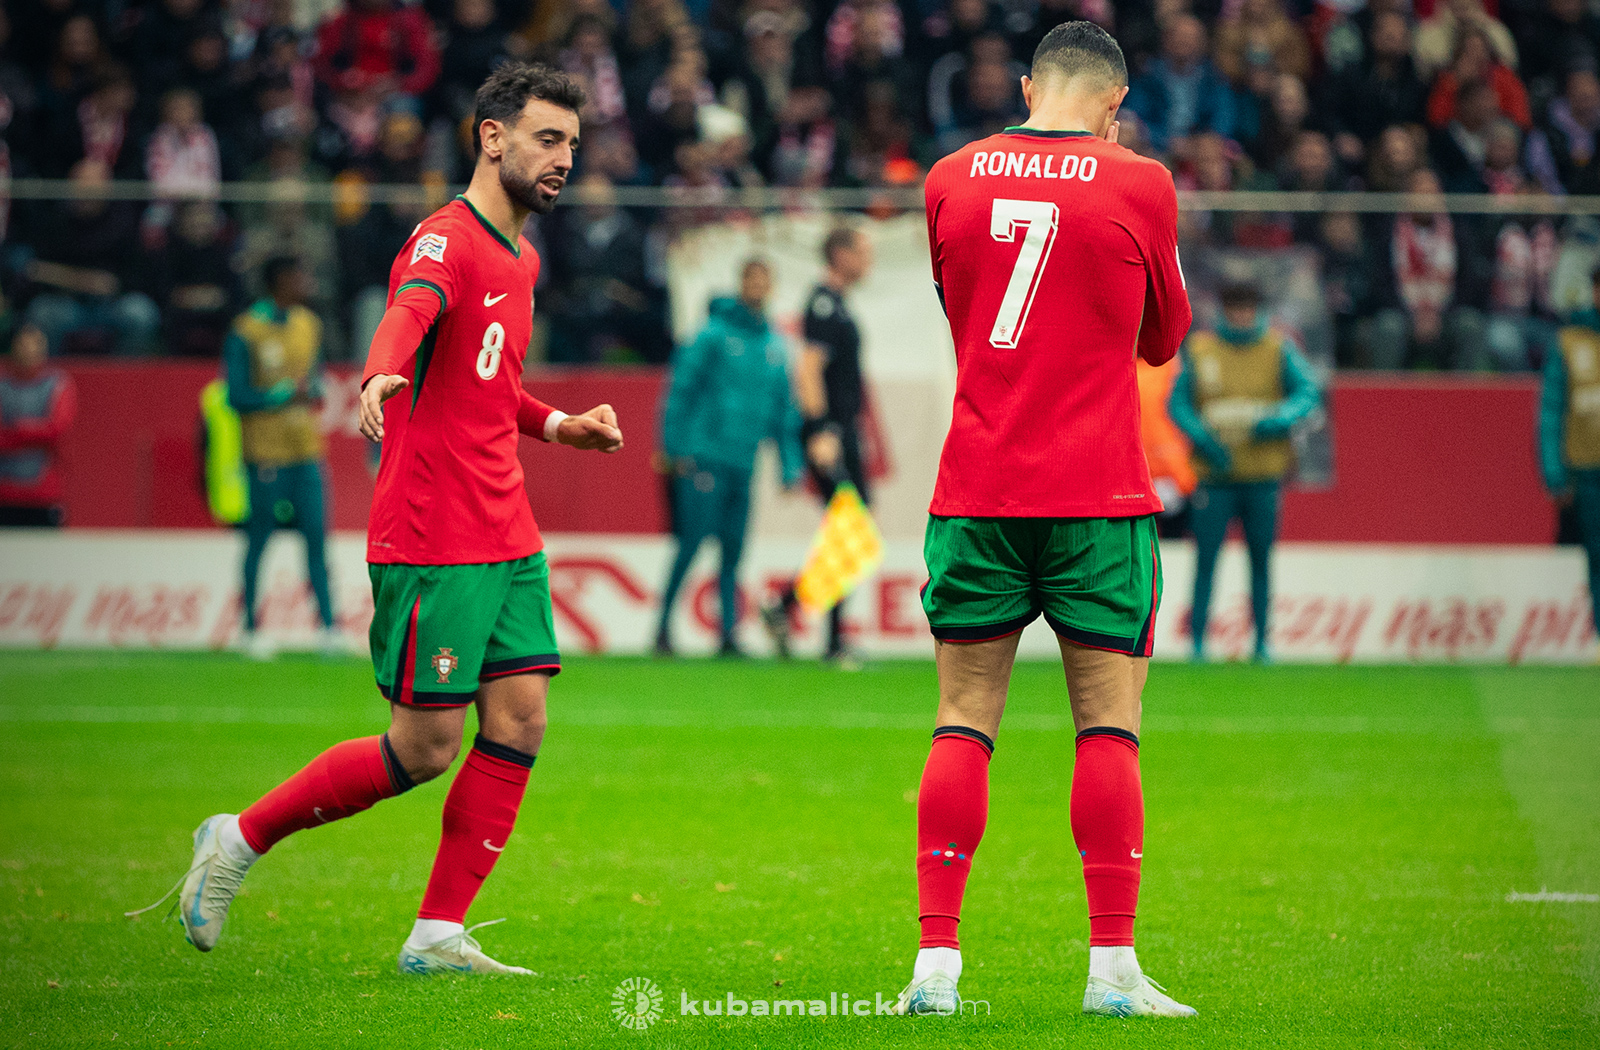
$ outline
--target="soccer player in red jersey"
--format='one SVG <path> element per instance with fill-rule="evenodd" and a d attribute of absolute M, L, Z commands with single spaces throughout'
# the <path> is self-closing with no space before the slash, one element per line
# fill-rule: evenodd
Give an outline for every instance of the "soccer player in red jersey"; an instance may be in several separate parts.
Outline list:
<path fill-rule="evenodd" d="M 958 1013 L 961 964 L 957 928 L 964 889 L 987 819 L 988 769 L 1021 629 L 1042 614 L 1058 636 L 1077 736 L 1069 821 L 1083 865 L 1090 922 L 1090 971 L 1083 1010 L 1098 1014 L 1192 1015 L 1143 976 L 1133 950 L 1133 923 L 1144 842 L 1138 755 L 1140 708 L 1160 590 L 1159 554 L 1153 516 L 1160 509 L 1141 446 L 1135 356 L 1157 365 L 1173 357 L 1192 320 L 1176 250 L 1176 190 L 1167 169 L 1116 144 L 1116 112 L 1127 90 L 1126 66 L 1116 41 L 1093 23 L 1078 21 L 1057 26 L 1040 43 L 1022 87 L 1030 120 L 939 160 L 925 182 L 933 274 L 953 333 L 958 369 L 952 424 L 944 447 L 924 543 L 930 578 L 922 596 L 935 640 L 940 689 L 936 725 L 918 799 L 918 877 L 922 938 L 912 980 L 896 1004 L 899 1013 Z"/>
<path fill-rule="evenodd" d="M 416 923 L 398 958 L 402 972 L 530 973 L 488 958 L 463 924 L 468 907 L 508 841 L 545 728 L 548 681 L 560 670 L 542 542 L 531 513 L 517 452 L 519 432 L 583 449 L 617 452 L 623 439 L 610 405 L 571 417 L 540 402 L 522 387 L 523 356 L 531 336 L 534 285 L 540 260 L 520 231 L 529 213 L 550 211 L 572 166 L 584 93 L 572 79 L 545 66 L 508 63 L 489 76 L 476 95 L 477 166 L 467 191 L 420 223 L 392 266 L 389 307 L 370 346 L 360 401 L 360 429 L 383 449 L 369 525 L 368 556 L 375 610 L 370 639 L 379 689 L 392 705 L 389 732 L 335 745 L 238 815 L 213 815 L 196 830 L 194 864 L 182 884 L 179 906 L 188 939 L 203 952 L 215 947 L 233 897 L 252 863 L 292 832 L 353 815 L 446 771 L 460 750 L 467 706 L 476 704 L 480 731 L 444 802 L 442 838 Z"/>

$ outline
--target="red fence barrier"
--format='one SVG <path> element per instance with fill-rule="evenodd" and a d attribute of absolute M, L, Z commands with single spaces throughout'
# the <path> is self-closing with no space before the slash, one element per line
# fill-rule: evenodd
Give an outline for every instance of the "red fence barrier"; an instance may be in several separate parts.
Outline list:
<path fill-rule="evenodd" d="M 1532 377 L 1506 378 L 1372 373 L 1341 375 L 1333 385 L 1329 402 L 1334 438 L 1334 486 L 1328 490 L 1287 492 L 1283 510 L 1283 536 L 1290 540 L 1419 543 L 1551 543 L 1555 534 L 1555 507 L 1544 491 L 1538 472 L 1536 434 L 1539 382 Z"/>
<path fill-rule="evenodd" d="M 1329 407 L 1333 417 L 1335 485 L 1328 490 L 1287 492 L 1282 515 L 1285 539 L 1315 541 L 1467 543 L 1549 543 L 1554 533 L 1554 509 L 1538 481 L 1534 436 L 1538 393 L 1537 380 L 1377 374 L 1342 376 L 1333 385 Z M 72 525 L 100 527 L 202 527 L 211 523 L 200 484 L 198 394 L 216 371 L 206 364 L 171 362 L 71 362 L 66 366 L 79 386 L 80 416 L 65 444 L 67 518 Z M 575 412 L 605 401 L 616 406 L 629 442 L 615 457 L 578 456 L 532 441 L 522 442 L 522 456 L 533 508 L 543 530 L 553 532 L 654 533 L 664 528 L 660 482 L 650 467 L 663 374 L 654 369 L 550 370 L 531 372 L 527 384 L 544 400 Z M 332 372 L 323 416 L 329 425 L 330 490 L 334 528 L 364 530 L 372 488 L 367 444 L 353 429 L 357 377 L 347 369 Z"/>
<path fill-rule="evenodd" d="M 218 374 L 213 366 L 190 362 L 108 363 L 71 362 L 67 366 L 79 388 L 79 418 L 64 446 L 68 523 L 86 527 L 204 527 L 212 524 L 200 481 L 198 396 L 203 386 Z M 533 508 L 542 528 L 548 531 L 650 533 L 662 531 L 664 522 L 656 477 L 650 467 L 662 373 L 654 369 L 544 371 L 528 377 L 529 386 L 547 401 L 570 411 L 583 411 L 604 401 L 615 405 L 629 439 L 623 451 L 603 460 L 524 440 L 520 451 Z M 368 443 L 354 429 L 359 374 L 350 369 L 333 369 L 328 376 L 323 414 L 327 432 L 332 527 L 364 531 L 373 488 Z"/>

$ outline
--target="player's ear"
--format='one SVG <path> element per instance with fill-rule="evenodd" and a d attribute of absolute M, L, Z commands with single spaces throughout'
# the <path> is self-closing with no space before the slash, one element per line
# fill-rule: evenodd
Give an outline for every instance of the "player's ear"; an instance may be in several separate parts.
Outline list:
<path fill-rule="evenodd" d="M 503 151 L 503 145 L 501 141 L 502 126 L 500 122 L 490 119 L 485 119 L 479 126 L 480 145 L 482 153 L 492 159 L 498 159 Z"/>
<path fill-rule="evenodd" d="M 1024 102 L 1026 108 L 1031 111 L 1033 107 L 1032 98 L 1032 92 L 1033 82 L 1028 75 L 1021 76 L 1021 85 L 1022 95 Z"/>

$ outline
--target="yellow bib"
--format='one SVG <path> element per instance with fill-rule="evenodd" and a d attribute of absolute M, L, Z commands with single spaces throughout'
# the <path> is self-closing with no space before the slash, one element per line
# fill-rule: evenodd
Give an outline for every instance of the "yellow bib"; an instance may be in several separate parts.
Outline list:
<path fill-rule="evenodd" d="M 300 384 L 314 369 L 320 344 L 320 321 L 312 311 L 303 307 L 292 307 L 281 322 L 272 318 L 269 310 L 258 305 L 236 319 L 234 329 L 249 348 L 251 382 L 256 388 L 265 390 L 286 379 Z M 323 451 L 323 442 L 316 419 L 307 405 L 294 404 L 242 414 L 245 460 L 263 466 L 279 466 L 319 459 Z"/>
<path fill-rule="evenodd" d="M 1282 378 L 1283 358 L 1281 337 L 1269 330 L 1252 344 L 1230 344 L 1209 331 L 1191 334 L 1187 351 L 1194 370 L 1193 381 L 1197 411 L 1232 456 L 1231 480 L 1256 481 L 1280 478 L 1289 467 L 1292 452 L 1288 439 L 1260 441 L 1251 436 L 1255 423 L 1277 411 L 1284 398 Z M 1201 456 L 1194 457 L 1195 470 L 1203 479 L 1213 473 Z"/>
<path fill-rule="evenodd" d="M 1565 360 L 1567 380 L 1567 401 L 1564 425 L 1564 450 L 1566 462 L 1575 469 L 1592 469 L 1600 466 L 1600 333 L 1584 326 L 1568 326 L 1559 332 L 1559 346 Z"/>
<path fill-rule="evenodd" d="M 208 502 L 213 516 L 220 524 L 235 525 L 248 518 L 250 511 L 248 482 L 242 457 L 240 419 L 228 403 L 226 384 L 223 379 L 214 379 L 203 388 L 200 400 L 203 421 L 206 430 L 205 477 Z"/>

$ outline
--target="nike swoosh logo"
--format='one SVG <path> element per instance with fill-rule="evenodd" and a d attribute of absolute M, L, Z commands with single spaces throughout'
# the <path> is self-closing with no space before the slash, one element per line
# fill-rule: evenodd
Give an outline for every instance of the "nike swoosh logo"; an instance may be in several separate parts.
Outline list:
<path fill-rule="evenodd" d="M 491 297 L 487 292 L 484 301 L 485 307 L 491 307 L 506 297 L 510 293 L 501 293 L 500 295 Z"/>
<path fill-rule="evenodd" d="M 1136 850 L 1131 850 L 1131 857 L 1135 859 L 1139 859 L 1143 857 L 1142 851 Z"/>
<path fill-rule="evenodd" d="M 196 893 L 191 907 L 190 922 L 190 927 L 201 927 L 208 924 L 208 920 L 201 916 L 199 908 L 203 895 L 204 888 L 209 872 L 204 872 L 199 884 L 196 889 Z"/>
<path fill-rule="evenodd" d="M 491 844 L 490 840 L 486 838 L 483 842 L 485 848 L 497 853 L 501 852 L 505 849 L 504 845 L 497 847 Z"/>

